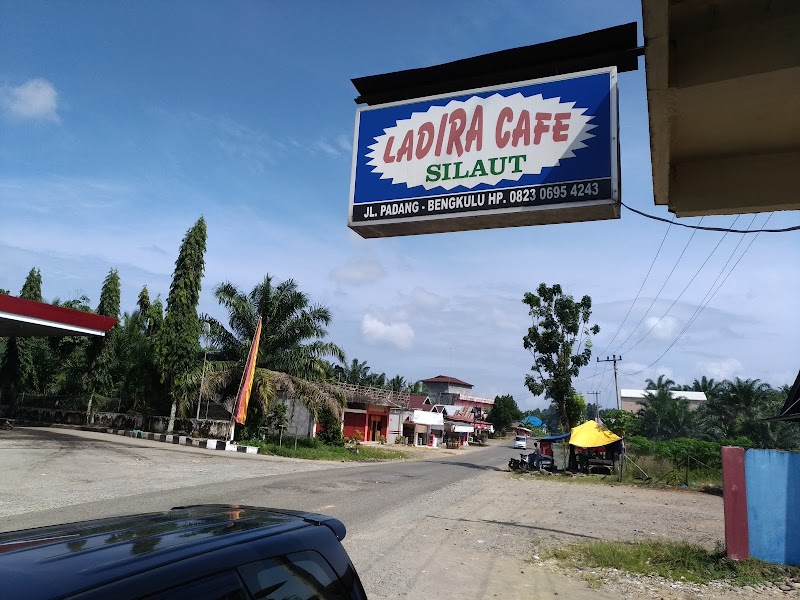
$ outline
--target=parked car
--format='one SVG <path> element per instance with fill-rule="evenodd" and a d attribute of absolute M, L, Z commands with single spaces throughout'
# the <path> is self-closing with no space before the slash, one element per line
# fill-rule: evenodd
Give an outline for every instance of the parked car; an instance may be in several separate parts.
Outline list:
<path fill-rule="evenodd" d="M 361 582 L 341 542 L 346 532 L 344 525 L 333 517 L 284 510 L 222 505 L 202 505 L 176 508 L 169 511 L 87 521 L 0 534 L 0 597 L 11 599 L 168 599 L 243 600 L 272 598 L 358 600 L 366 598 Z"/>
<path fill-rule="evenodd" d="M 527 449 L 527 438 L 524 436 L 515 436 L 514 441 L 514 449 Z"/>

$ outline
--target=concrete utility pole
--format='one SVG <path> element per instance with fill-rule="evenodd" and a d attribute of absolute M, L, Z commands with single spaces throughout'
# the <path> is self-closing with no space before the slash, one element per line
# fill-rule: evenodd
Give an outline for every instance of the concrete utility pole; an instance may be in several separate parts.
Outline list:
<path fill-rule="evenodd" d="M 613 354 L 611 358 L 608 357 L 604 360 L 597 358 L 597 362 L 613 362 L 614 376 L 615 383 L 616 397 L 617 409 L 620 410 L 621 408 L 620 392 L 619 388 L 617 366 L 617 362 L 622 362 L 622 356 L 618 357 Z"/>
<path fill-rule="evenodd" d="M 599 391 L 592 391 L 587 393 L 590 395 L 594 395 L 595 397 L 595 420 L 599 422 L 599 396 L 601 392 Z"/>

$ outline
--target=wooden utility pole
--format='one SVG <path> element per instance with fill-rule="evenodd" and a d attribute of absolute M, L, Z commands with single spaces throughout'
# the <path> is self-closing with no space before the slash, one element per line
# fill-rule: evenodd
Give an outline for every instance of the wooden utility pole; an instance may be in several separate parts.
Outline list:
<path fill-rule="evenodd" d="M 599 396 L 601 392 L 597 391 L 592 391 L 587 393 L 590 395 L 594 395 L 595 399 L 595 420 L 599 422 Z"/>
<path fill-rule="evenodd" d="M 617 362 L 622 362 L 622 356 L 618 357 L 613 354 L 611 358 L 608 357 L 604 360 L 597 358 L 597 362 L 612 362 L 613 364 L 615 385 L 616 395 L 616 399 L 617 409 L 620 410 L 621 408 L 621 403 L 619 385 L 618 381 Z"/>

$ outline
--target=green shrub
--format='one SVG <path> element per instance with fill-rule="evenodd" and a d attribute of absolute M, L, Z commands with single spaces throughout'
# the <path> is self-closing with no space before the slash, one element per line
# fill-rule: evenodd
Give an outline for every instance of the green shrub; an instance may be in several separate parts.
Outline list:
<path fill-rule="evenodd" d="M 626 451 L 637 456 L 645 456 L 653 454 L 653 445 L 655 444 L 646 438 L 639 436 L 633 436 L 625 438 Z"/>
<path fill-rule="evenodd" d="M 687 456 L 713 469 L 721 468 L 721 444 L 688 438 L 679 438 L 666 441 L 654 443 L 653 454 L 658 457 L 670 460 L 676 468 L 686 464 Z"/>
<path fill-rule="evenodd" d="M 323 408 L 320 414 L 320 431 L 317 438 L 323 443 L 332 446 L 344 446 L 345 442 L 341 428 L 341 423 L 334 413 L 329 408 Z"/>

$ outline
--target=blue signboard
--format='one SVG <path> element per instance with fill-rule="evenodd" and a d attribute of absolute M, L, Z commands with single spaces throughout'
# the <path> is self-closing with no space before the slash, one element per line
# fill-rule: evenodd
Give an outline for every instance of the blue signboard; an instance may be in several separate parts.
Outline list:
<path fill-rule="evenodd" d="M 359 109 L 357 113 L 350 204 L 349 226 L 365 237 L 422 233 L 618 217 L 618 162 L 616 68 L 610 68 Z"/>

